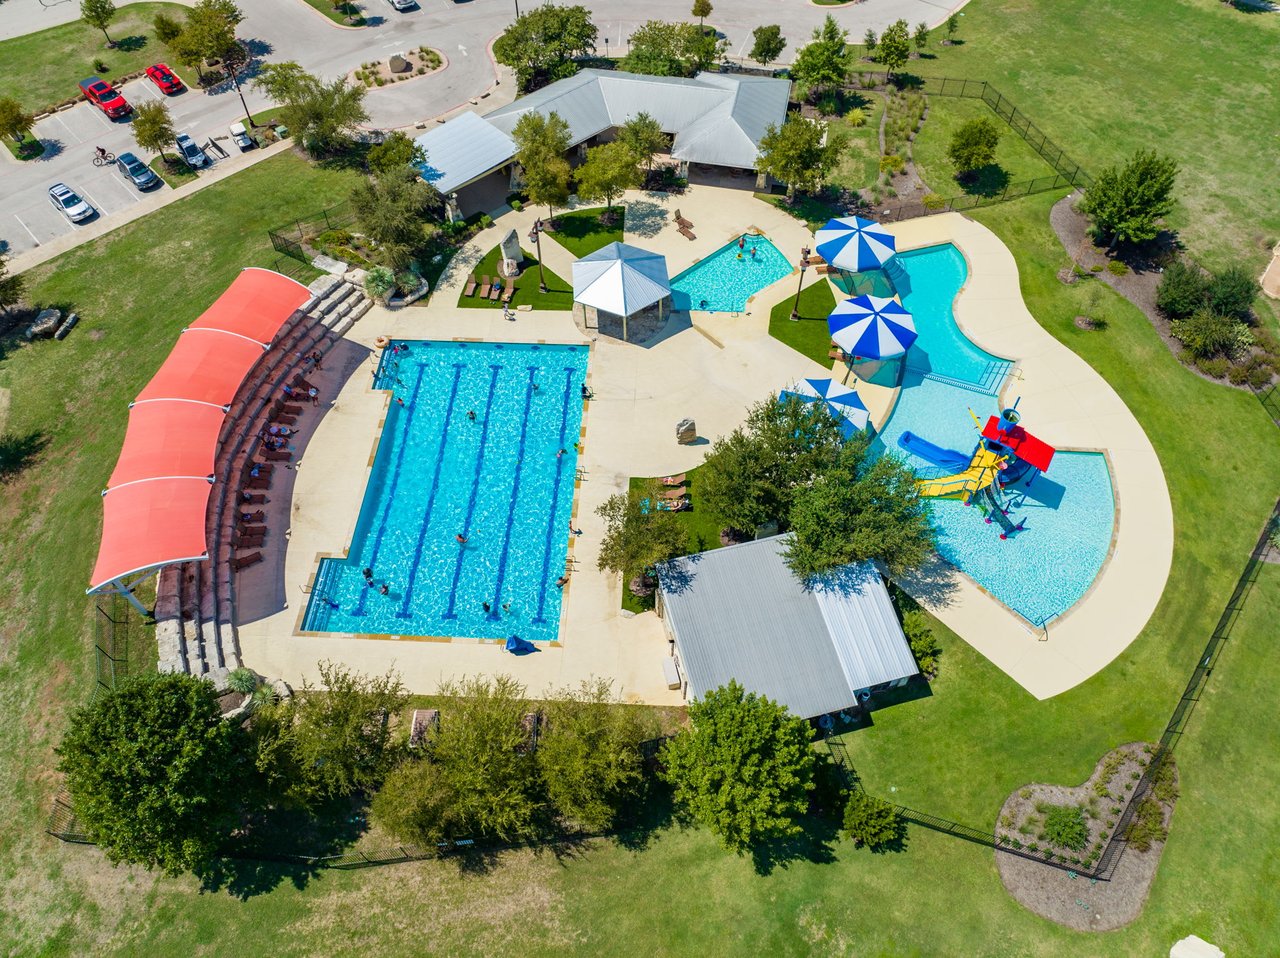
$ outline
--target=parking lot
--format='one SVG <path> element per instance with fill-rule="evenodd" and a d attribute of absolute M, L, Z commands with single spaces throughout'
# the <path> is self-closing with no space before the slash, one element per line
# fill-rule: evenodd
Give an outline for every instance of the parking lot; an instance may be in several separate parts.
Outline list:
<path fill-rule="evenodd" d="M 0 162 L 0 240 L 11 253 L 23 252 L 129 208 L 149 195 L 171 189 L 163 183 L 142 193 L 114 164 L 96 168 L 92 162 L 98 146 L 116 155 L 131 151 L 147 164 L 155 157 L 138 147 L 132 136 L 131 117 L 113 121 L 87 102 L 40 120 L 33 132 L 47 146 L 44 158 L 23 163 Z M 225 158 L 216 150 L 205 150 L 213 164 L 234 163 L 240 154 L 227 135 L 228 124 L 244 119 L 241 102 L 232 90 L 209 93 L 190 90 L 166 97 L 148 79 L 140 78 L 118 88 L 134 107 L 150 100 L 162 100 L 168 106 L 176 133 L 188 133 L 203 147 L 211 139 L 228 154 Z M 56 182 L 64 182 L 99 211 L 93 219 L 74 225 L 50 201 L 46 190 Z M 251 110 L 265 107 L 246 91 Z"/>

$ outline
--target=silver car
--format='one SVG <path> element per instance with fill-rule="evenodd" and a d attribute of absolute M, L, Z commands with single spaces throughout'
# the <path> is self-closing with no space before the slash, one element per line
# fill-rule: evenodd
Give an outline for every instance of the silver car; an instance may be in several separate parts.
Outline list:
<path fill-rule="evenodd" d="M 59 182 L 49 188 L 48 193 L 52 205 L 62 213 L 73 223 L 78 223 L 93 217 L 96 213 L 96 209 L 63 183 Z"/>
<path fill-rule="evenodd" d="M 187 165 L 193 168 L 200 168 L 210 165 L 210 160 L 198 146 L 189 134 L 183 133 L 176 136 L 176 145 Z"/>
<path fill-rule="evenodd" d="M 415 0 L 388 0 L 389 4 L 397 11 L 403 11 L 411 9 L 417 5 Z"/>
<path fill-rule="evenodd" d="M 152 170 L 132 153 L 126 152 L 117 157 L 116 162 L 117 167 L 122 174 L 140 190 L 146 190 L 159 185 L 160 179 Z"/>

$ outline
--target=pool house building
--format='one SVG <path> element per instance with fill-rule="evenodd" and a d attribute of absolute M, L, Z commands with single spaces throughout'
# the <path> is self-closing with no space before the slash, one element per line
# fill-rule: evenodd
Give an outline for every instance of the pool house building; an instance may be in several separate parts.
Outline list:
<path fill-rule="evenodd" d="M 905 684 L 918 670 L 881 576 L 869 562 L 851 565 L 809 582 L 802 582 L 788 568 L 784 558 L 788 537 L 779 535 L 672 560 L 659 566 L 658 608 L 672 646 L 676 675 L 686 699 L 696 699 L 732 680 L 787 707 L 794 714 L 809 719 L 854 706 L 876 691 Z"/>
<path fill-rule="evenodd" d="M 613 140 L 618 127 L 641 112 L 647 112 L 672 139 L 670 154 L 680 173 L 694 181 L 732 182 L 736 176 L 744 188 L 760 185 L 754 174 L 761 140 L 769 126 L 783 124 L 790 92 L 790 80 L 703 72 L 692 78 L 661 77 L 587 68 L 482 116 L 467 111 L 415 138 L 428 155 L 419 172 L 447 197 L 452 217 L 496 209 L 519 183 L 513 132 L 521 117 L 529 112 L 556 113 L 569 125 L 571 152 L 580 157 L 588 147 Z"/>

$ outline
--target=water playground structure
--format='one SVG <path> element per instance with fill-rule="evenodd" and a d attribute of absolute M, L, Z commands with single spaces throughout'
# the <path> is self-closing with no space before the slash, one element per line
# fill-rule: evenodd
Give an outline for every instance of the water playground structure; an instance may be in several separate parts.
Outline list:
<path fill-rule="evenodd" d="M 970 410 L 976 428 L 980 428 L 980 438 L 970 454 L 940 447 L 908 431 L 899 435 L 898 444 L 905 450 L 941 469 L 954 471 L 949 474 L 919 480 L 919 490 L 924 497 L 962 500 L 967 506 L 976 505 L 983 511 L 987 524 L 997 523 L 1001 528 L 1000 538 L 1004 540 L 1024 530 L 1023 522 L 1013 523 L 1009 518 L 1012 502 L 1004 493 L 1019 485 L 1026 489 L 1038 474 L 1048 471 L 1056 450 L 1020 426 L 1021 416 L 1015 400 L 1013 405 L 990 417 L 984 426 Z"/>

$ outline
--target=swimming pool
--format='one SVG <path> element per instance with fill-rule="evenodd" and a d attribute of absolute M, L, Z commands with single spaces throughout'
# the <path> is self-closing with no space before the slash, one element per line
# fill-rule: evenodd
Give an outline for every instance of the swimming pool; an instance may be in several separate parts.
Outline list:
<path fill-rule="evenodd" d="M 676 276 L 671 282 L 673 309 L 690 310 L 741 312 L 749 297 L 794 271 L 791 263 L 765 236 L 745 235 L 740 239 L 735 239 Z"/>
<path fill-rule="evenodd" d="M 392 390 L 398 402 L 391 403 L 347 559 L 322 559 L 302 626 L 305 631 L 494 639 L 516 635 L 534 641 L 554 640 L 558 633 L 562 594 L 555 582 L 565 570 L 588 353 L 587 346 L 395 341 L 403 350 L 397 358 L 385 350 L 375 385 Z M 371 568 L 374 585 L 367 585 L 362 571 Z"/>
<path fill-rule="evenodd" d="M 929 499 L 939 553 L 1013 611 L 1037 627 L 1069 610 L 1089 590 L 1109 552 L 1116 510 L 1106 457 L 1099 453 L 1057 451 L 1047 472 L 1004 488 L 1009 521 L 1024 528 L 1001 540 L 1001 528 L 979 506 L 948 499 Z M 909 353 L 901 389 L 890 417 L 879 429 L 873 448 L 898 456 L 925 479 L 948 472 L 902 449 L 897 440 L 906 431 L 938 445 L 970 455 L 979 440 L 975 419 L 982 423 L 1000 411 L 998 392 L 1012 364 L 981 349 L 966 338 L 954 321 L 951 305 L 967 276 L 965 261 L 957 249 L 948 244 L 900 254 L 895 259 L 902 269 L 890 273 L 906 306 L 914 316 L 919 337 Z M 1029 419 L 1023 423 L 1034 434 L 1037 424 Z"/>

